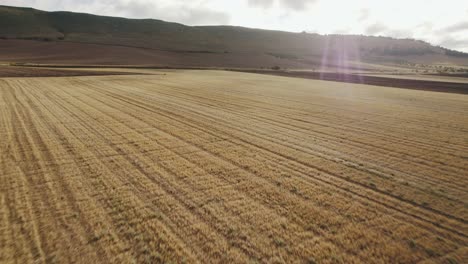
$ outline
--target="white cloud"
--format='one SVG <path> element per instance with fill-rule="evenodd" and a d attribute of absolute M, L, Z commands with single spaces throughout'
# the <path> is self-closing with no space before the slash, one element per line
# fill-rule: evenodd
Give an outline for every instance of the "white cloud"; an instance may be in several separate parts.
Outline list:
<path fill-rule="evenodd" d="M 273 0 L 248 0 L 248 2 L 249 6 L 256 7 L 265 8 L 263 9 L 271 8 L 273 5 L 275 1 Z"/>
<path fill-rule="evenodd" d="M 108 12 L 114 14 L 122 13 L 122 16 L 136 18 L 153 18 L 186 24 L 195 25 L 218 24 L 229 24 L 229 14 L 225 12 L 210 9 L 204 6 L 190 5 L 185 5 L 176 1 L 171 4 L 163 4 L 152 1 L 124 0 L 113 0 L 108 6 Z"/>
<path fill-rule="evenodd" d="M 368 19 L 370 15 L 370 10 L 366 8 L 364 8 L 359 11 L 358 21 L 364 21 Z"/>
<path fill-rule="evenodd" d="M 42 0 L 38 1 L 34 0 L 2 0 L 1 4 L 17 6 L 27 6 L 49 11 L 66 11 L 83 12 L 111 16 L 119 16 L 131 18 L 152 18 L 193 25 L 204 25 L 211 24 L 215 25 L 224 24 L 229 24 L 230 20 L 230 13 L 222 10 L 217 10 L 211 9 L 209 5 L 203 3 L 203 1 L 196 1 L 190 2 L 178 0 L 89 0 Z"/>
<path fill-rule="evenodd" d="M 316 1 L 317 0 L 276 0 L 278 1 L 272 0 L 247 0 L 249 6 L 254 7 L 258 7 L 266 9 L 271 8 L 275 5 L 274 4 L 278 2 L 280 6 L 285 7 L 283 8 L 290 9 L 296 11 L 305 11 L 306 7 L 310 4 Z"/>
<path fill-rule="evenodd" d="M 463 31 L 467 31 L 468 29 L 468 20 L 466 21 L 457 23 L 444 28 L 438 32 L 444 33 L 445 32 L 451 33 Z"/>
<path fill-rule="evenodd" d="M 308 7 L 308 5 L 316 1 L 314 0 L 284 0 L 280 2 L 286 7 L 297 11 L 305 11 L 306 7 Z"/>
<path fill-rule="evenodd" d="M 368 35 L 378 35 L 382 33 L 383 32 L 388 29 L 386 26 L 380 23 L 375 23 L 371 25 L 370 25 L 366 28 L 365 33 Z"/>

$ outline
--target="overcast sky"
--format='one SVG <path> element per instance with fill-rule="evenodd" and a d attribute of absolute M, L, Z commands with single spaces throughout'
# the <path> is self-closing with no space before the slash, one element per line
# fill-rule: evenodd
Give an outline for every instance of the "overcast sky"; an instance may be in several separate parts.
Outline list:
<path fill-rule="evenodd" d="M 390 1 L 378 0 L 239 0 L 195 0 L 191 1 L 181 0 L 0 0 L 0 5 L 27 6 L 50 11 L 61 10 L 92 13 L 101 15 L 120 16 L 134 18 L 153 18 L 193 25 L 217 25 L 224 24 L 269 29 L 276 29 L 296 32 L 305 31 L 326 34 L 338 33 L 343 34 L 358 34 L 390 36 L 400 38 L 414 38 L 424 40 L 433 44 L 468 52 L 468 0 L 394 0 Z"/>

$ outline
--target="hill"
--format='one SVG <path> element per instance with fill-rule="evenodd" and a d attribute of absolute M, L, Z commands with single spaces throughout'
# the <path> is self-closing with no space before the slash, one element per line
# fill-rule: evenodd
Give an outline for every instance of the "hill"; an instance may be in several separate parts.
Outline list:
<path fill-rule="evenodd" d="M 312 68 L 320 65 L 353 68 L 355 62 L 365 62 L 381 64 L 405 64 L 418 63 L 468 65 L 467 54 L 433 46 L 426 42 L 409 39 L 395 39 L 384 37 L 349 35 L 322 35 L 306 33 L 296 33 L 228 26 L 189 26 L 152 19 L 130 19 L 69 12 L 48 12 L 27 8 L 0 6 L 0 47 L 0 60 L 7 61 L 50 63 L 111 64 L 145 64 L 175 66 L 179 65 L 196 66 L 270 67 L 274 65 L 296 68 Z"/>

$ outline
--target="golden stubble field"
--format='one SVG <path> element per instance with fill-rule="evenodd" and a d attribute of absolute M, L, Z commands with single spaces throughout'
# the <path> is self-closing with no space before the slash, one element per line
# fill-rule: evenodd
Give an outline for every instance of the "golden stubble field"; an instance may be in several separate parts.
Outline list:
<path fill-rule="evenodd" d="M 169 71 L 158 75 L 40 78 L 3 78 L 0 83 L 0 262 L 33 263 L 124 263 L 185 262 L 256 263 L 466 263 L 468 255 L 468 95 L 439 93 L 219 71 Z"/>

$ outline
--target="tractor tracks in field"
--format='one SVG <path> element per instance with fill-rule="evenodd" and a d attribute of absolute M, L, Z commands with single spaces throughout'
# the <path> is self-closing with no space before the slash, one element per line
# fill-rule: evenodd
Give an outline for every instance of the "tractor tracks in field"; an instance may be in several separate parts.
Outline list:
<path fill-rule="evenodd" d="M 416 203 L 402 199 L 391 194 L 378 190 L 371 189 L 372 191 L 383 195 L 388 196 L 401 202 L 407 203 L 417 208 L 435 213 L 445 217 L 449 219 L 455 220 L 458 222 L 466 224 L 466 220 L 439 211 L 431 208 L 424 207 Z M 353 181 L 346 179 L 342 176 L 334 174 L 328 171 L 322 171 L 355 185 L 358 185 L 366 189 L 370 189 L 369 186 L 364 185 L 361 183 Z M 188 125 L 207 133 L 206 124 L 214 124 L 215 120 L 211 120 L 204 124 L 205 130 L 198 126 L 196 127 L 188 123 L 183 124 Z M 466 238 L 466 234 L 462 233 L 454 229 L 448 228 L 448 230 L 454 233 Z M 139 101 L 131 103 L 136 107 L 143 108 L 144 103 Z M 423 217 L 421 219 L 425 221 L 430 223 L 435 226 L 440 226 L 440 224 L 431 221 Z M 247 144 L 252 144 L 252 142 L 247 141 L 237 138 L 237 140 L 242 141 Z M 187 120 L 184 116 L 178 115 L 179 120 Z M 309 166 L 311 165 L 296 160 L 295 162 L 298 162 L 305 166 Z M 146 110 L 150 111 L 154 111 L 154 106 L 149 108 L 146 106 Z M 125 99 L 125 103 L 129 103 L 132 99 L 127 97 Z M 173 115 L 177 115 L 173 112 L 167 112 L 166 110 L 166 114 Z M 269 152 L 273 152 L 269 149 L 262 148 L 263 150 Z M 256 148 L 261 148 L 263 147 L 257 144 Z M 281 156 L 281 153 L 273 153 L 280 156 Z M 283 155 L 283 158 L 291 158 L 289 157 Z M 404 214 L 406 213 L 402 210 L 399 210 Z M 221 127 L 220 125 L 216 125 L 217 128 Z M 159 109 L 157 111 L 163 111 L 165 110 Z M 159 116 L 162 112 L 158 112 Z M 259 136 L 258 135 L 250 135 L 253 136 Z M 284 145 L 283 145 L 285 147 L 289 147 Z M 443 229 L 443 225 L 441 228 Z M 109 94 L 106 95 L 110 96 Z"/>
<path fill-rule="evenodd" d="M 445 229 L 448 231 L 460 236 L 466 239 L 466 235 L 455 230 L 450 228 L 447 228 L 429 220 L 427 218 L 418 216 L 410 213 L 405 212 L 404 210 L 400 209 L 395 206 L 389 206 L 387 203 L 376 200 L 372 201 L 378 203 L 381 205 L 397 211 L 405 215 L 405 214 L 411 217 L 413 217 L 422 221 L 430 224 L 438 228 Z M 133 105 L 137 106 L 142 109 L 142 102 L 137 103 L 133 103 Z M 349 188 L 344 189 L 340 186 L 335 186 L 338 188 L 349 192 Z M 433 227 L 427 227 L 426 225 L 425 229 L 429 230 L 433 230 Z M 129 98 L 125 98 L 124 103 L 129 103 Z M 425 210 L 427 208 L 420 207 L 416 205 L 415 207 L 421 209 Z M 361 186 L 365 189 L 369 190 L 368 186 Z M 149 108 L 148 111 L 154 111 L 154 109 Z M 268 148 L 263 150 L 271 152 Z M 365 199 L 368 197 L 360 195 Z M 161 112 L 158 112 L 157 115 L 161 115 Z M 335 175 L 333 177 L 339 177 L 341 176 Z M 319 177 L 318 180 L 324 182 Z M 304 164 L 302 165 L 309 166 L 308 164 Z M 200 129 L 198 126 L 194 128 Z M 249 144 L 251 142 L 243 142 Z M 263 147 L 258 145 L 257 145 L 257 147 Z M 172 112 L 168 114 L 173 114 Z M 326 173 L 330 172 L 325 171 Z M 387 193 L 383 193 L 384 195 Z M 239 164 L 236 165 L 239 166 Z M 117 99 L 120 100 L 122 99 Z M 275 153 L 278 154 L 280 153 Z M 288 158 L 290 157 L 285 157 Z M 331 183 L 326 183 L 329 184 Z M 360 183 L 355 183 L 358 184 Z"/>
<path fill-rule="evenodd" d="M 173 134 L 169 131 L 154 127 L 169 135 L 198 149 L 201 151 L 205 152 L 212 156 L 215 160 L 219 159 L 232 165 L 237 169 L 243 170 L 253 176 L 259 177 L 250 171 L 246 170 L 238 165 L 227 159 L 214 153 L 208 151 L 190 142 L 185 140 L 185 139 Z M 259 250 L 251 251 L 255 248 L 252 244 L 241 249 L 247 254 L 254 257 L 259 253 L 254 253 Z M 92 104 L 90 104 L 88 100 L 80 102 L 88 104 L 88 106 L 93 108 L 97 111 L 101 111 L 102 114 L 107 115 L 104 111 L 103 113 L 101 109 Z M 145 172 L 144 174 L 146 176 L 157 184 L 161 185 L 161 177 L 156 181 L 153 179 L 154 175 L 149 174 Z M 180 158 L 189 162 L 193 164 L 202 170 L 205 170 L 197 164 L 187 159 L 178 153 L 174 152 Z M 218 232 L 223 233 L 226 237 L 226 231 L 229 231 L 229 225 L 226 224 L 224 228 L 217 228 Z M 185 200 L 189 200 L 190 199 L 177 198 L 182 204 L 186 204 Z M 93 99 L 99 101 L 103 105 L 107 105 L 107 102 L 103 101 L 99 99 Z M 179 193 L 179 197 L 181 192 L 182 191 L 177 192 L 171 191 L 167 191 L 173 195 L 175 195 L 175 193 Z M 130 116 L 136 120 L 140 120 L 137 116 L 130 114 Z M 177 174 L 172 170 L 172 176 L 177 178 Z M 119 120 L 113 117 L 108 115 L 110 118 L 119 122 Z M 223 179 L 232 185 L 232 182 L 225 178 Z M 207 223 L 214 223 L 208 219 L 204 221 Z M 108 106 L 115 109 L 120 109 L 113 106 Z M 121 152 L 124 157 L 126 152 L 121 151 Z M 269 205 L 263 202 L 263 205 L 269 207 Z M 145 161 L 145 158 L 141 156 L 141 160 Z M 76 106 L 77 109 L 82 109 L 84 108 Z M 254 197 L 252 193 L 250 193 L 249 196 Z M 241 193 L 243 193 L 242 190 L 237 190 Z M 133 166 L 137 166 L 133 163 L 132 161 Z M 327 241 L 334 242 L 328 239 Z M 72 101 L 68 103 L 73 104 Z M 131 129 L 130 126 L 126 128 Z M 117 133 L 115 130 L 114 132 L 116 135 Z M 148 122 L 142 121 L 140 121 L 146 123 Z M 120 122 L 123 124 L 124 126 L 124 122 Z M 165 143 L 160 143 L 163 145 Z M 190 209 L 190 205 L 188 208 Z M 121 116 L 123 115 L 118 115 Z M 273 209 L 275 208 L 270 208 Z"/>
<path fill-rule="evenodd" d="M 111 221 L 115 227 L 115 230 L 119 231 L 119 226 L 122 227 L 126 226 L 127 218 L 108 210 L 116 209 L 111 204 L 124 204 L 125 202 L 121 199 L 127 197 L 125 196 L 119 198 L 116 196 L 112 196 L 108 198 L 102 196 L 107 194 L 98 193 L 97 196 L 106 199 L 97 199 L 100 205 L 111 219 Z M 105 166 L 104 168 L 88 163 L 87 166 L 78 166 L 84 175 L 92 175 L 104 169 L 111 176 L 113 169 L 104 163 L 99 163 Z M 57 128 L 51 127 L 54 132 L 62 138 L 70 138 L 70 135 L 81 144 L 85 145 L 81 140 L 77 132 L 65 128 L 69 135 L 65 136 L 62 131 L 58 130 Z M 99 184 L 105 190 L 116 190 L 116 183 L 103 182 L 99 175 L 92 181 L 96 184 Z M 79 159 L 80 160 L 86 160 L 82 153 L 75 151 L 76 147 L 71 145 L 68 143 L 64 144 L 69 147 L 73 160 Z M 64 105 L 56 101 L 51 103 L 60 106 L 62 111 L 67 111 L 78 120 L 84 121 L 81 125 L 86 127 L 89 129 L 90 127 L 85 120 L 69 111 Z M 89 190 L 94 190 L 99 191 L 96 185 L 94 186 L 88 186 Z M 123 247 L 119 253 L 124 253 L 129 250 Z M 100 157 L 93 155 L 96 160 L 100 160 Z M 183 242 L 183 238 L 179 238 L 179 243 Z M 50 116 L 54 116 L 54 112 L 50 112 Z M 125 235 L 125 231 L 121 231 L 119 232 Z M 98 131 L 92 130 L 93 133 L 98 133 Z M 144 251 L 145 255 L 151 252 Z M 190 257 L 189 252 L 185 256 Z M 48 109 L 46 105 L 43 109 Z M 44 102 L 44 99 L 39 101 Z M 163 226 L 159 227 L 163 229 Z M 125 240 L 125 237 L 121 239 Z"/>
<path fill-rule="evenodd" d="M 459 174 L 466 172 L 464 156 L 465 143 L 458 148 L 455 143 L 464 141 L 463 124 L 458 123 L 464 99 L 447 97 L 451 104 L 444 109 L 457 112 L 420 112 L 432 107 L 431 102 L 444 103 L 437 97 L 420 100 L 413 106 L 404 95 L 396 110 L 409 112 L 408 116 L 385 115 L 386 110 L 401 97 L 382 97 L 384 106 L 374 102 L 380 95 L 363 93 L 365 97 L 347 97 L 340 101 L 327 91 L 311 95 L 322 99 L 308 106 L 307 89 L 291 87 L 291 93 L 275 88 L 261 87 L 257 89 L 243 76 L 251 89 L 240 86 L 230 89 L 217 86 L 227 82 L 200 77 L 188 79 L 174 73 L 166 77 L 94 77 L 35 79 L 9 79 L 0 84 L 0 167 L 5 184 L 0 190 L 0 242 L 8 244 L 0 259 L 19 259 L 12 254 L 17 251 L 23 262 L 76 261 L 80 256 L 91 261 L 138 262 L 249 262 L 302 262 L 312 255 L 320 261 L 362 263 L 378 256 L 385 261 L 412 263 L 430 259 L 439 260 L 462 256 L 468 239 L 463 198 L 466 192 Z M 459 134 L 447 144 L 437 139 L 451 131 Z M 417 137 L 410 135 L 426 126 L 435 133 Z M 442 129 L 430 121 L 438 118 L 444 120 Z M 396 120 L 401 120 L 403 129 L 396 128 Z M 355 112 L 340 116 L 348 108 Z M 424 188 L 441 188 L 433 192 Z M 361 115 L 366 117 L 362 122 L 357 118 Z"/>

